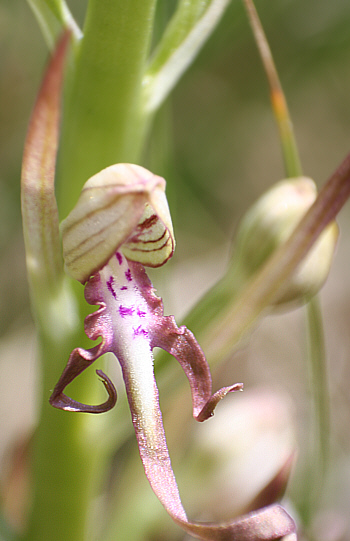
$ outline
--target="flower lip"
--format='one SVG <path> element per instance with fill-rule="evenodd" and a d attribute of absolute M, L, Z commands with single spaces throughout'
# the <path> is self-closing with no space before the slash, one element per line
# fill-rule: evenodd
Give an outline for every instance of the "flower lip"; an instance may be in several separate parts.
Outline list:
<path fill-rule="evenodd" d="M 152 351 L 155 346 L 167 351 L 178 360 L 189 381 L 192 395 L 193 415 L 197 421 L 203 421 L 211 417 L 218 402 L 228 393 L 242 389 L 242 384 L 236 384 L 222 389 L 213 394 L 210 370 L 204 355 L 193 334 L 185 326 L 178 327 L 173 316 L 164 316 L 162 301 L 157 297 L 142 265 L 127 259 L 121 252 L 117 252 L 103 269 L 89 279 L 85 289 L 85 297 L 90 304 L 99 305 L 98 310 L 85 319 L 85 331 L 90 339 L 102 338 L 101 343 L 90 350 L 78 348 L 73 351 L 51 398 L 51 405 L 65 410 L 97 413 L 113 406 L 117 394 L 109 386 L 108 378 L 99 372 L 110 398 L 101 406 L 90 406 L 82 405 L 68 398 L 62 391 L 68 384 L 99 357 L 108 351 L 114 353 L 121 366 L 133 424 L 145 473 L 154 492 L 174 521 L 186 531 L 201 539 L 249 541 L 253 539 L 263 541 L 277 539 L 295 530 L 295 524 L 284 509 L 276 504 L 224 524 L 189 522 L 181 502 L 167 447 L 154 372 Z"/>

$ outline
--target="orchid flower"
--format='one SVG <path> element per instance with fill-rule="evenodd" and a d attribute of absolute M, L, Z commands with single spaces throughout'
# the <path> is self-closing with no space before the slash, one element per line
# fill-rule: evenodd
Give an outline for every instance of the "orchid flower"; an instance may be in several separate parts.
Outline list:
<path fill-rule="evenodd" d="M 90 305 L 99 305 L 99 309 L 85 318 L 85 332 L 90 339 L 102 338 L 100 344 L 88 350 L 77 348 L 71 354 L 66 367 L 51 396 L 50 403 L 60 409 L 80 412 L 99 413 L 107 411 L 116 404 L 116 390 L 104 372 L 98 371 L 110 396 L 104 404 L 91 406 L 76 402 L 63 393 L 66 386 L 105 352 L 113 352 L 121 366 L 133 423 L 145 472 L 154 491 L 173 519 L 192 534 L 204 539 L 224 539 L 242 530 L 242 521 L 236 521 L 226 527 L 192 523 L 188 521 L 182 506 L 167 447 L 154 374 L 153 347 L 159 347 L 167 351 L 179 361 L 190 383 L 193 405 L 193 414 L 196 420 L 203 421 L 212 416 L 215 406 L 226 394 L 244 388 L 241 383 L 223 388 L 213 394 L 209 367 L 202 351 L 191 331 L 184 326 L 178 328 L 173 316 L 164 316 L 162 300 L 157 297 L 143 266 L 159 267 L 173 255 L 175 243 L 169 211 L 165 195 L 165 181 L 142 167 L 129 164 L 116 164 L 105 169 L 88 180 L 75 207 L 61 225 L 63 248 L 66 270 L 74 278 L 85 284 L 85 298 Z M 269 527 L 269 538 L 279 538 L 284 532 L 286 515 L 283 509 L 276 506 L 244 519 L 244 531 L 254 529 L 256 538 Z"/>
<path fill-rule="evenodd" d="M 160 267 L 174 254 L 175 242 L 165 191 L 165 180 L 135 164 L 117 164 L 106 168 L 89 179 L 84 186 L 77 204 L 61 225 L 63 252 L 66 272 L 73 278 L 85 285 L 85 298 L 90 305 L 100 305 L 97 310 L 85 318 L 85 332 L 92 341 L 101 338 L 100 343 L 88 350 L 77 348 L 72 351 L 67 364 L 50 398 L 50 404 L 59 409 L 78 412 L 101 413 L 109 410 L 116 404 L 116 390 L 110 379 L 102 371 L 97 371 L 108 391 L 108 399 L 101 405 L 86 405 L 72 399 L 64 393 L 66 387 L 98 358 L 107 352 L 113 352 L 121 366 L 133 424 L 144 469 L 153 490 L 173 520 L 186 531 L 198 538 L 212 540 L 270 540 L 289 535 L 294 538 L 295 524 L 280 504 L 274 504 L 224 524 L 202 523 L 189 521 L 183 508 L 172 468 L 164 431 L 154 372 L 153 348 L 159 347 L 167 351 L 179 361 L 189 381 L 192 397 L 194 418 L 200 422 L 211 417 L 218 402 L 228 393 L 242 389 L 243 385 L 239 383 L 221 389 L 213 394 L 210 370 L 204 354 L 191 331 L 184 326 L 178 327 L 173 316 L 164 316 L 162 300 L 156 295 L 144 267 Z M 27 149 L 35 154 L 33 168 L 29 155 L 23 169 L 40 174 L 43 169 L 52 181 L 47 187 L 53 197 L 53 168 L 45 169 L 48 157 L 54 163 L 57 144 L 59 93 L 63 51 L 62 46 L 57 53 L 61 60 L 52 60 L 34 114 L 34 128 L 30 133 L 30 144 Z M 23 205 L 30 207 L 31 193 L 27 193 Z M 56 225 L 41 223 L 41 230 L 47 227 L 54 229 Z M 43 138 L 50 142 L 49 147 L 41 144 Z M 34 205 L 31 209 L 33 217 L 38 207 Z M 36 146 L 35 137 L 40 141 Z"/>

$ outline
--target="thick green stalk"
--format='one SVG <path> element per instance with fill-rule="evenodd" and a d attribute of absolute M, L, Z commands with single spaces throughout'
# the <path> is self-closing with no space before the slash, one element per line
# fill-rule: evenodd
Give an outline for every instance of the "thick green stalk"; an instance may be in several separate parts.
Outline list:
<path fill-rule="evenodd" d="M 60 111 L 60 98 L 63 75 L 63 67 L 70 35 L 66 33 L 58 45 L 45 75 L 31 119 L 26 140 L 22 169 L 21 194 L 23 225 L 28 276 L 33 313 L 37 328 L 42 364 L 42 389 L 40 415 L 33 449 L 33 491 L 27 526 L 24 538 L 29 541 L 53 540 L 82 540 L 84 536 L 87 503 L 92 477 L 88 472 L 92 469 L 91 464 L 97 454 L 84 456 L 83 444 L 90 451 L 91 445 L 86 440 L 86 429 L 82 419 L 58 417 L 48 403 L 48 396 L 80 331 L 77 314 L 76 301 L 63 271 L 63 264 L 58 227 L 58 212 L 54 192 L 54 179 Z"/>
<path fill-rule="evenodd" d="M 140 105 L 141 85 L 151 38 L 156 0 L 103 0 L 90 0 L 75 73 L 67 91 L 67 96 L 62 137 L 62 150 L 60 166 L 59 205 L 61 217 L 65 217 L 77 200 L 82 186 L 88 178 L 107 166 L 120 162 L 139 162 L 143 141 L 146 120 Z"/>
<path fill-rule="evenodd" d="M 89 453 L 90 445 L 82 435 L 82 424 L 84 420 L 82 416 L 62 415 L 48 404 L 48 399 L 50 391 L 60 375 L 62 357 L 68 357 L 73 341 L 66 338 L 55 343 L 50 338 L 41 333 L 41 355 L 44 360 L 44 367 L 42 383 L 44 391 L 42 398 L 41 418 L 35 435 L 34 446 L 34 498 L 27 531 L 24 539 L 28 541 L 39 541 L 46 539 L 53 541 L 83 541 L 85 536 L 85 526 L 88 509 L 88 499 L 90 492 L 87 488 L 87 480 L 91 479 L 91 470 L 94 453 Z"/>
<path fill-rule="evenodd" d="M 92 499 L 96 494 L 104 477 L 107 457 L 111 448 L 106 439 L 106 424 L 111 425 L 111 416 L 98 416 L 70 414 L 52 408 L 49 403 L 49 397 L 73 348 L 84 343 L 83 324 L 77 313 L 75 300 L 67 278 L 56 285 L 56 291 L 44 287 L 37 281 L 31 280 L 31 294 L 38 333 L 42 371 L 41 377 L 40 418 L 35 434 L 33 445 L 32 498 L 26 531 L 21 540 L 26 541 L 41 541 L 46 538 L 52 541 L 85 541 Z M 93 369 L 84 377 L 80 378 L 69 390 L 76 398 L 92 402 L 104 401 L 103 386 L 99 384 Z"/>
<path fill-rule="evenodd" d="M 83 183 L 91 174 L 113 162 L 122 161 L 137 161 L 142 144 L 142 129 L 138 104 L 142 75 L 152 28 L 155 0 L 135 1 L 90 1 L 85 32 L 78 55 L 77 70 L 74 74 L 68 92 L 61 172 L 61 214 L 66 214 L 77 198 Z M 48 403 L 49 394 L 55 385 L 72 349 L 86 344 L 82 320 L 80 324 L 70 319 L 74 312 L 68 304 L 75 301 L 71 291 L 67 292 L 66 278 L 59 276 L 54 288 L 46 287 L 42 280 L 30 278 L 34 312 L 39 334 L 42 363 L 42 394 L 41 415 L 35 438 L 33 480 L 34 492 L 27 530 L 23 538 L 27 541 L 83 541 L 86 537 L 86 522 L 89 515 L 92 494 L 96 493 L 97 479 L 101 479 L 106 461 L 106 447 L 99 431 L 110 421 L 106 418 L 71 414 L 54 410 Z M 80 379 L 79 383 L 70 389 L 77 398 L 93 402 L 98 383 L 94 374 L 91 390 L 89 376 Z M 56 240 L 56 254 L 60 257 L 60 244 Z M 80 285 L 79 298 L 83 299 L 83 291 Z M 46 265 L 40 263 L 40 268 L 45 273 Z M 50 175 L 54 172 L 51 164 Z M 97 435 L 94 427 L 99 427 Z"/>

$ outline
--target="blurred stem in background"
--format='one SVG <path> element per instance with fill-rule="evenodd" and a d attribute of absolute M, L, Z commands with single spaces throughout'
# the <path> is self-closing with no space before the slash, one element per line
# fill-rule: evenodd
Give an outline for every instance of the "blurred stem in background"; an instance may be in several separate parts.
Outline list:
<path fill-rule="evenodd" d="M 308 351 L 310 391 L 312 400 L 312 409 L 311 416 L 313 423 L 310 433 L 310 446 L 305 475 L 310 481 L 301 488 L 299 509 L 305 526 L 309 526 L 321 500 L 329 467 L 330 441 L 331 428 L 330 423 L 330 404 L 325 346 L 321 308 L 319 304 L 319 300 L 316 296 L 307 304 L 307 319 Z"/>

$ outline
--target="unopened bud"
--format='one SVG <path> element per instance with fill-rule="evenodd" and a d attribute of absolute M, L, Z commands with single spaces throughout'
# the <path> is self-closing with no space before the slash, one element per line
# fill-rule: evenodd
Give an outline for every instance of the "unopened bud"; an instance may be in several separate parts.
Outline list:
<path fill-rule="evenodd" d="M 248 211 L 243 218 L 237 233 L 233 256 L 233 263 L 237 279 L 241 284 L 247 282 L 262 266 L 279 246 L 283 244 L 290 236 L 306 212 L 313 203 L 317 195 L 316 184 L 308 177 L 299 177 L 281 181 L 268 190 Z M 338 225 L 333 221 L 322 233 L 281 294 L 275 301 L 275 305 L 308 298 L 315 294 L 322 286 L 328 275 L 333 257 L 338 234 Z"/>
<path fill-rule="evenodd" d="M 116 251 L 120 249 L 129 260 L 135 261 L 147 266 L 155 267 L 163 265 L 173 254 L 175 243 L 170 214 L 165 193 L 165 180 L 140 166 L 131 164 L 117 164 L 108 167 L 93 176 L 86 182 L 76 205 L 61 225 L 63 252 L 67 274 L 85 284 L 91 275 L 101 270 Z"/>

